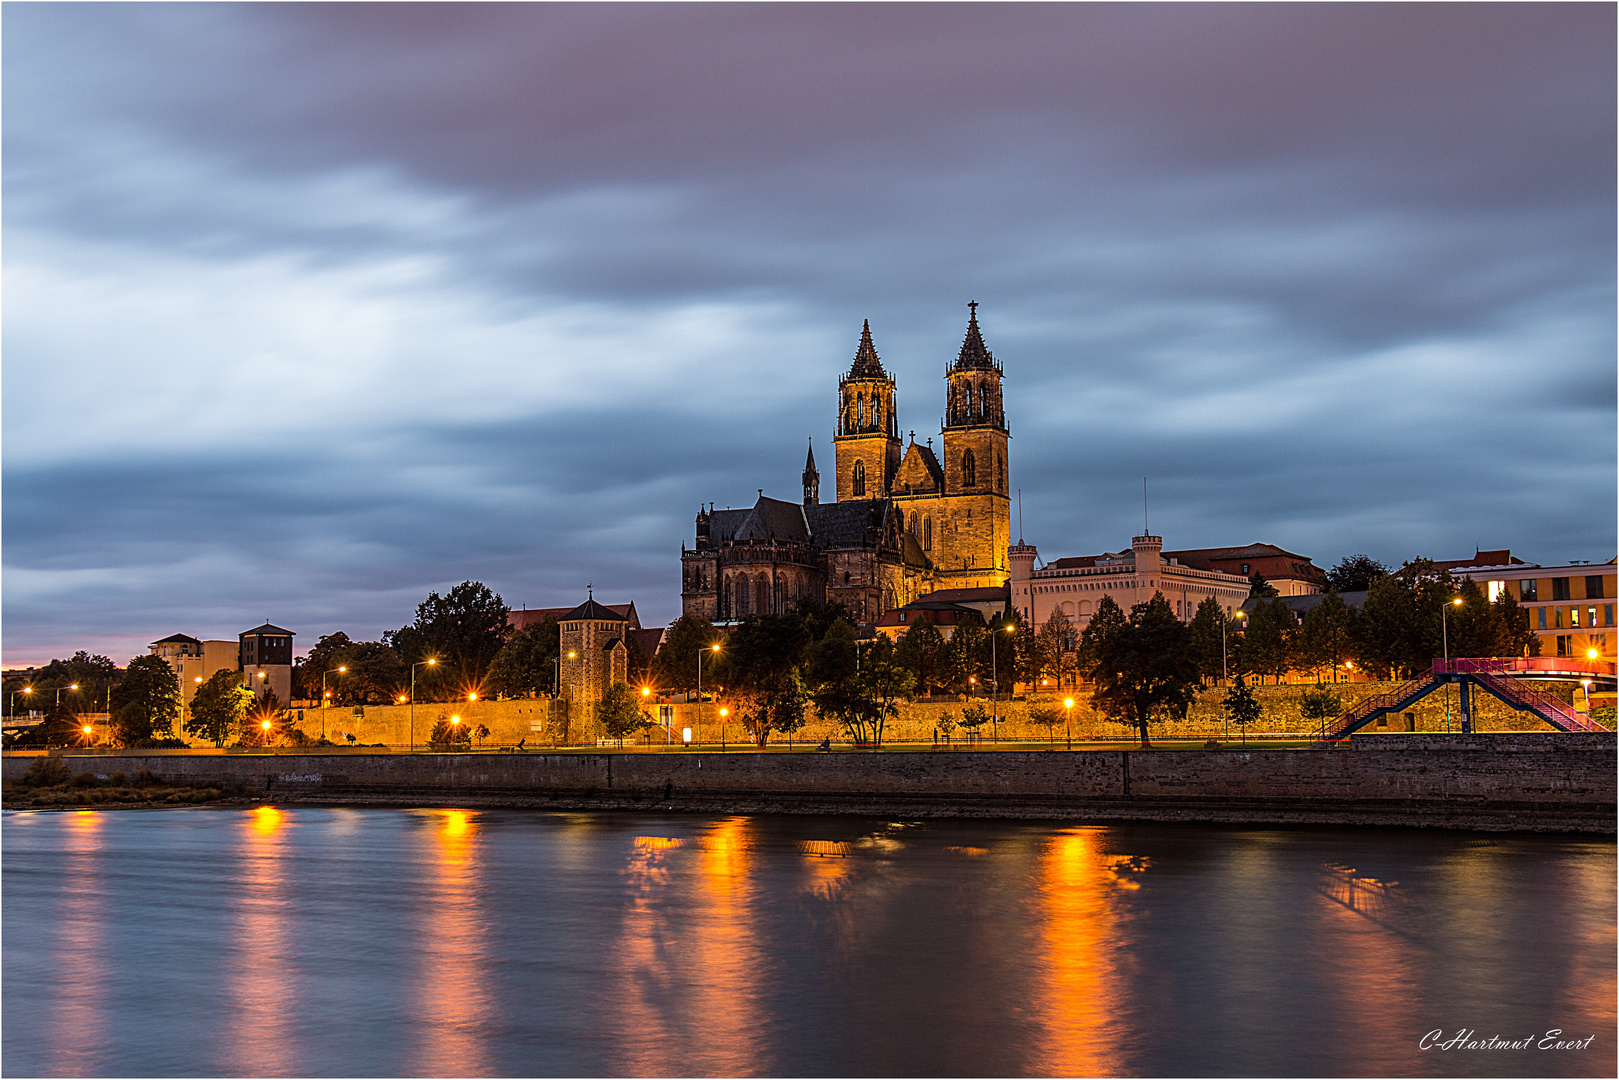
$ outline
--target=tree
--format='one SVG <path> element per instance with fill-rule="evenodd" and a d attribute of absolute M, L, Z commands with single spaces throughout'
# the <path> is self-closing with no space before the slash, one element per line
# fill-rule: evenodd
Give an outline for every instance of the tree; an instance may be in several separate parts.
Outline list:
<path fill-rule="evenodd" d="M 1501 626 L 1501 646 L 1496 655 L 1506 657 L 1539 656 L 1541 648 L 1540 638 L 1530 627 L 1528 610 L 1522 608 L 1509 590 L 1503 589 L 1492 604 Z"/>
<path fill-rule="evenodd" d="M 1054 728 L 1063 723 L 1064 715 L 1061 710 L 1049 707 L 1036 707 L 1029 710 L 1029 718 L 1032 723 L 1047 728 L 1049 740 L 1054 742 Z"/>
<path fill-rule="evenodd" d="M 976 677 L 981 685 L 987 685 L 988 649 L 988 630 L 977 622 L 970 621 L 958 624 L 949 641 L 944 656 L 944 681 L 953 692 L 969 692 L 975 684 L 971 681 Z"/>
<path fill-rule="evenodd" d="M 845 664 L 843 650 L 834 637 L 835 625 L 821 644 L 830 646 L 813 650 L 808 667 L 817 681 L 811 684 L 811 698 L 822 715 L 835 720 L 856 742 L 880 746 L 888 719 L 898 714 L 896 700 L 913 694 L 916 676 L 896 660 L 892 644 L 881 636 L 866 649 L 857 669 Z"/>
<path fill-rule="evenodd" d="M 1250 586 L 1249 598 L 1273 598 L 1279 595 L 1278 591 L 1266 581 L 1262 575 L 1256 571 L 1249 580 Z"/>
<path fill-rule="evenodd" d="M 617 740 L 619 746 L 623 745 L 624 738 L 644 729 L 652 723 L 651 718 L 640 709 L 635 693 L 623 682 L 614 682 L 606 691 L 597 706 L 597 715 L 601 722 L 606 735 Z"/>
<path fill-rule="evenodd" d="M 319 700 L 323 691 L 322 685 L 323 677 L 327 672 L 335 672 L 337 668 L 347 666 L 346 654 L 353 642 L 345 632 L 336 630 L 333 634 L 321 635 L 308 654 L 294 661 L 292 697 L 296 700 Z M 327 687 L 335 680 L 327 680 Z"/>
<path fill-rule="evenodd" d="M 443 749 L 452 749 L 462 746 L 470 746 L 471 734 L 466 723 L 455 723 L 450 719 L 440 718 L 431 729 L 428 739 L 430 745 Z"/>
<path fill-rule="evenodd" d="M 359 705 L 394 703 L 409 686 L 409 672 L 396 651 L 383 642 L 356 642 L 343 652 L 344 665 L 349 670 L 341 676 L 330 680 L 334 704 Z"/>
<path fill-rule="evenodd" d="M 1139 731 L 1143 747 L 1150 745 L 1149 724 L 1169 718 L 1184 718 L 1194 698 L 1199 680 L 1197 664 L 1190 647 L 1190 629 L 1178 619 L 1160 591 L 1150 600 L 1133 606 L 1128 623 L 1105 636 L 1095 661 L 1093 706 L 1109 719 L 1134 726 Z"/>
<path fill-rule="evenodd" d="M 804 620 L 797 615 L 746 615 L 730 637 L 715 669 L 736 705 L 738 718 L 758 746 L 766 746 L 772 729 L 796 730 L 802 725 L 805 695 L 798 670 L 810 642 Z"/>
<path fill-rule="evenodd" d="M 963 707 L 961 726 L 968 731 L 968 735 L 976 739 L 982 726 L 991 721 L 991 714 L 989 710 L 980 705 L 970 703 Z"/>
<path fill-rule="evenodd" d="M 1390 568 L 1364 554 L 1345 556 L 1326 575 L 1331 588 L 1339 593 L 1368 591 L 1375 580 L 1389 574 Z"/>
<path fill-rule="evenodd" d="M 910 625 L 896 647 L 896 660 L 914 674 L 919 692 L 928 693 L 932 687 L 942 685 L 945 679 L 947 643 L 938 628 L 926 615 Z"/>
<path fill-rule="evenodd" d="M 523 698 L 551 692 L 555 686 L 558 669 L 557 660 L 560 653 L 560 623 L 554 618 L 547 618 L 515 632 L 493 660 L 484 683 L 486 693 L 503 698 Z"/>
<path fill-rule="evenodd" d="M 1378 678 L 1409 678 L 1416 668 L 1426 665 L 1422 637 L 1417 626 L 1418 612 L 1415 594 L 1406 580 L 1390 573 L 1374 580 L 1363 603 L 1354 646 L 1358 661 L 1363 669 Z"/>
<path fill-rule="evenodd" d="M 425 681 L 427 693 L 441 697 L 445 692 L 462 692 L 453 683 L 458 678 L 461 686 L 480 687 L 489 667 L 510 636 L 509 609 L 498 595 L 479 582 L 465 581 L 441 597 L 435 590 L 418 606 L 415 620 L 411 625 L 385 634 L 384 639 L 410 665 L 432 657 L 438 661 Z"/>
<path fill-rule="evenodd" d="M 952 733 L 958 725 L 954 716 L 949 710 L 942 711 L 936 724 L 938 731 L 943 734 L 948 742 Z"/>
<path fill-rule="evenodd" d="M 1227 621 L 1225 610 L 1217 598 L 1210 596 L 1202 601 L 1189 625 L 1191 650 L 1200 676 L 1206 684 L 1208 680 L 1220 677 L 1223 672 L 1225 639 L 1222 624 Z"/>
<path fill-rule="evenodd" d="M 1227 721 L 1238 726 L 1241 733 L 1244 747 L 1246 742 L 1246 726 L 1258 721 L 1262 714 L 1262 707 L 1243 680 L 1239 678 L 1235 687 L 1228 691 L 1223 704 L 1223 708 Z"/>
<path fill-rule="evenodd" d="M 670 626 L 663 644 L 652 659 L 651 675 L 654 685 L 664 692 L 684 692 L 689 696 L 697 686 L 698 674 L 698 653 L 709 650 L 712 645 L 722 640 L 722 635 L 708 620 L 700 616 L 688 614 L 681 617 Z M 704 668 L 712 670 L 713 655 L 704 659 Z"/>
<path fill-rule="evenodd" d="M 1068 650 L 1073 637 L 1071 624 L 1061 609 L 1053 611 L 1035 637 L 1032 649 L 1035 678 L 1048 677 L 1055 679 L 1059 688 L 1064 672 L 1063 657 Z"/>
<path fill-rule="evenodd" d="M 173 727 L 181 712 L 181 692 L 177 676 L 168 662 L 159 656 L 148 654 L 131 660 L 122 679 L 111 695 L 113 736 L 121 746 L 131 747 L 146 744 L 155 739 L 172 737 Z"/>
<path fill-rule="evenodd" d="M 1347 606 L 1334 588 L 1329 587 L 1321 602 L 1305 615 L 1298 633 L 1298 659 L 1318 672 L 1323 667 L 1332 669 L 1334 683 L 1338 680 L 1339 673 L 1344 663 L 1352 654 L 1355 637 L 1354 611 Z"/>
<path fill-rule="evenodd" d="M 221 669 L 199 685 L 192 699 L 190 714 L 184 725 L 185 734 L 211 742 L 217 747 L 223 747 L 228 739 L 240 730 L 242 723 L 254 701 L 254 694 L 241 684 L 241 673 L 233 669 Z"/>
<path fill-rule="evenodd" d="M 823 636 L 808 647 L 805 654 L 803 675 L 805 683 L 813 692 L 816 688 L 835 685 L 853 678 L 858 669 L 858 648 L 852 627 L 839 617 L 828 626 Z"/>
<path fill-rule="evenodd" d="M 1313 725 L 1323 725 L 1325 721 L 1338 717 L 1343 711 L 1343 704 L 1339 696 L 1323 686 L 1319 685 L 1302 693 L 1299 703 L 1301 718 L 1307 723 Z"/>
<path fill-rule="evenodd" d="M 1246 673 L 1272 676 L 1278 682 L 1292 668 L 1294 649 L 1293 632 L 1297 625 L 1297 618 L 1289 607 L 1278 598 L 1255 605 L 1250 613 L 1238 649 L 1239 669 Z"/>
<path fill-rule="evenodd" d="M 1100 659 L 1108 648 L 1112 637 L 1125 629 L 1129 624 L 1129 619 L 1108 593 L 1097 603 L 1097 609 L 1081 635 L 1077 652 L 1078 671 L 1083 678 L 1094 680 Z"/>

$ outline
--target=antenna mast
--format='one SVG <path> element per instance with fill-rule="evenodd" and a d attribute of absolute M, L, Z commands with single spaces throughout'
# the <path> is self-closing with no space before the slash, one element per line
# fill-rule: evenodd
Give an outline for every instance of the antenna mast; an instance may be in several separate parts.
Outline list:
<path fill-rule="evenodd" d="M 1019 544 L 1021 547 L 1024 543 L 1023 534 L 1023 514 L 1021 500 L 1021 488 L 1018 488 L 1018 495 L 1019 525 Z"/>
<path fill-rule="evenodd" d="M 1143 502 L 1144 524 L 1143 535 L 1150 535 L 1150 528 L 1148 522 L 1148 505 L 1147 482 L 1147 477 L 1143 477 Z"/>

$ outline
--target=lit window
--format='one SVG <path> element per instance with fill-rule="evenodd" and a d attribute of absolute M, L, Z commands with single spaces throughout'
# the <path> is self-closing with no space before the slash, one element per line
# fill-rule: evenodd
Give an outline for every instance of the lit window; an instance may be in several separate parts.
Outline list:
<path fill-rule="evenodd" d="M 856 461 L 853 472 L 853 493 L 856 497 L 865 495 L 865 470 L 863 462 Z"/>

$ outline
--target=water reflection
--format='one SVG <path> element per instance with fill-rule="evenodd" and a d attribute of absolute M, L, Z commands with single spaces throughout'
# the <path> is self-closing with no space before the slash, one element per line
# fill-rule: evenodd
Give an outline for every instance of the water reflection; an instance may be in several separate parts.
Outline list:
<path fill-rule="evenodd" d="M 66 865 L 60 902 L 59 963 L 51 1011 L 52 1072 L 62 1075 L 98 1075 L 101 1071 L 96 1056 L 105 1038 L 104 997 L 108 972 L 104 939 L 104 897 L 101 877 L 105 816 L 94 811 L 77 811 L 67 816 L 68 827 L 64 839 Z"/>
<path fill-rule="evenodd" d="M 429 811 L 434 844 L 428 879 L 420 910 L 421 971 L 418 979 L 420 1043 L 414 1073 L 430 1076 L 483 1075 L 492 1071 L 484 1034 L 489 1005 L 485 988 L 484 924 L 489 915 L 479 909 L 478 824 L 474 812 L 463 810 Z"/>
<path fill-rule="evenodd" d="M 623 1030 L 632 1033 L 613 1048 L 618 1061 L 614 1071 L 637 1075 L 747 1075 L 762 1072 L 758 981 L 762 975 L 750 877 L 750 819 L 735 817 L 717 821 L 692 843 L 673 838 L 637 837 L 625 873 L 631 892 L 620 935 L 616 991 L 610 998 L 622 1011 Z"/>
<path fill-rule="evenodd" d="M 234 957 L 226 973 L 228 1036 L 220 1041 L 225 1065 L 223 1072 L 239 1075 L 286 1075 L 295 1069 L 295 1036 L 291 1022 L 295 978 L 291 969 L 292 929 L 287 922 L 288 888 L 285 843 L 286 814 L 276 807 L 260 806 L 245 815 L 239 828 L 237 870 L 233 895 L 234 927 L 232 938 Z"/>
<path fill-rule="evenodd" d="M 1117 901 L 1121 888 L 1136 888 L 1134 874 L 1144 867 L 1137 861 L 1105 853 L 1101 829 L 1075 828 L 1051 837 L 1041 858 L 1039 895 L 1043 922 L 1043 961 L 1036 995 L 1042 1030 L 1033 1057 L 1036 1072 L 1048 1075 L 1089 1076 L 1112 1075 L 1121 1071 L 1122 1057 L 1114 1020 L 1121 1010 L 1122 988 L 1111 952 L 1119 920 Z"/>

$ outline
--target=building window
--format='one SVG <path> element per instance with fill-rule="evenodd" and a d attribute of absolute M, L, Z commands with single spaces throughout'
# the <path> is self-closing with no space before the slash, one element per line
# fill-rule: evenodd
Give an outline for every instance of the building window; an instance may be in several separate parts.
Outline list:
<path fill-rule="evenodd" d="M 749 611 L 750 605 L 750 586 L 749 579 L 745 576 L 737 578 L 736 601 L 736 606 L 734 614 L 738 616 L 746 615 Z"/>
<path fill-rule="evenodd" d="M 1563 629 L 1563 608 L 1554 608 L 1554 629 Z"/>
<path fill-rule="evenodd" d="M 1000 454 L 996 454 L 996 459 L 997 481 L 999 491 L 1006 491 L 1006 477 L 1004 459 Z"/>
<path fill-rule="evenodd" d="M 1241 573 L 1244 575 L 1250 575 L 1250 564 L 1246 564 L 1242 564 Z"/>
<path fill-rule="evenodd" d="M 1569 624 L 1571 628 L 1579 628 L 1581 624 L 1580 619 L 1580 609 L 1577 607 L 1570 607 L 1569 612 L 1570 620 Z"/>
<path fill-rule="evenodd" d="M 1585 580 L 1586 586 L 1586 599 L 1596 599 L 1603 598 L 1604 594 L 1603 589 L 1603 578 L 1599 575 L 1597 576 L 1587 576 Z"/>
<path fill-rule="evenodd" d="M 1608 604 L 1604 606 L 1604 626 L 1614 626 L 1614 605 Z"/>
<path fill-rule="evenodd" d="M 1569 645 L 1571 639 L 1569 635 L 1558 635 L 1556 638 L 1556 656 L 1565 658 L 1569 656 Z"/>
<path fill-rule="evenodd" d="M 854 495 L 858 497 L 865 495 L 865 470 L 863 462 L 857 461 L 854 466 L 852 486 Z"/>
<path fill-rule="evenodd" d="M 964 452 L 962 460 L 962 468 L 963 486 L 968 487 L 976 486 L 976 469 L 974 455 L 970 449 Z"/>
<path fill-rule="evenodd" d="M 931 551 L 932 535 L 932 529 L 931 516 L 925 516 L 923 520 L 923 547 L 925 551 Z"/>
<path fill-rule="evenodd" d="M 1597 626 L 1597 609 L 1595 606 L 1587 607 L 1587 620 L 1586 625 L 1588 628 Z"/>
<path fill-rule="evenodd" d="M 1570 589 L 1569 585 L 1570 579 L 1566 577 L 1552 578 L 1553 594 L 1552 598 L 1554 601 L 1570 599 Z"/>
<path fill-rule="evenodd" d="M 1538 615 L 1538 629 L 1543 630 L 1547 629 L 1547 609 L 1543 607 L 1537 609 Z"/>
<path fill-rule="evenodd" d="M 1534 601 L 1538 600 L 1538 581 L 1534 579 L 1520 581 L 1520 600 L 1525 601 Z"/>
<path fill-rule="evenodd" d="M 913 511 L 910 515 L 909 522 L 909 531 L 913 537 L 920 537 L 920 530 L 919 517 L 917 513 Z"/>

